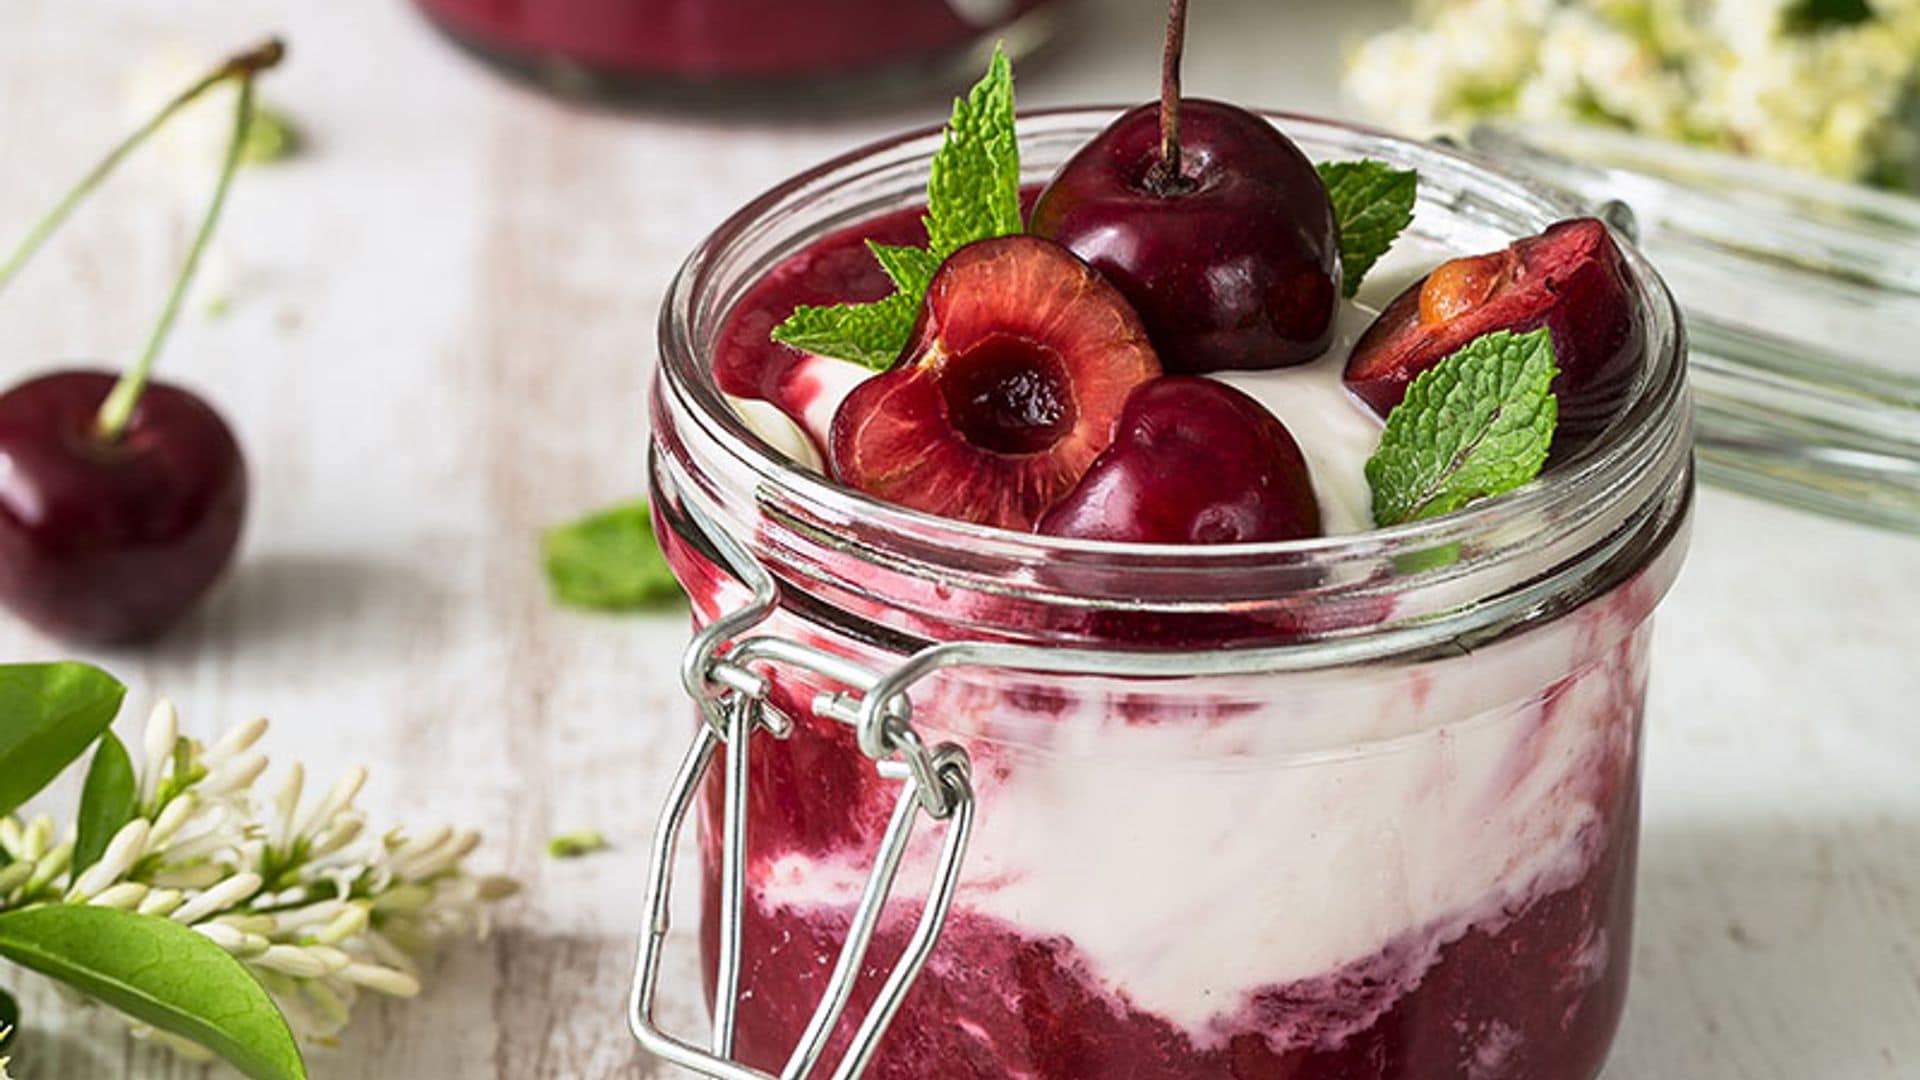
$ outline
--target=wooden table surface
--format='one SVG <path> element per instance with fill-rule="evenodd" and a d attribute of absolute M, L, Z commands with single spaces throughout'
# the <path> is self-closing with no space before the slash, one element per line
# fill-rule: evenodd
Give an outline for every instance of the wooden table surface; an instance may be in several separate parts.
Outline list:
<path fill-rule="evenodd" d="M 11 0 L 0 42 L 0 234 L 13 237 L 129 121 L 128 74 L 171 48 L 207 58 L 277 29 L 290 37 L 293 61 L 262 90 L 299 120 L 312 144 L 296 161 L 242 175 L 216 256 L 227 313 L 185 318 L 164 363 L 165 375 L 205 391 L 238 428 L 253 467 L 256 500 L 238 570 L 191 623 L 152 649 L 93 655 L 133 686 L 124 732 L 160 693 L 179 701 L 189 730 L 209 734 L 260 713 L 276 719 L 268 750 L 327 775 L 358 761 L 373 768 L 365 803 L 382 821 L 477 825 L 487 836 L 474 864 L 524 881 L 486 944 L 449 951 L 418 1001 L 365 1006 L 338 1047 L 311 1054 L 317 1078 L 664 1077 L 629 1045 L 620 1010 L 636 927 L 644 845 L 668 769 L 688 732 L 674 677 L 685 617 L 603 618 L 557 611 L 545 599 L 534 547 L 541 527 L 642 489 L 655 313 L 671 269 L 725 213 L 790 172 L 889 129 L 938 118 L 938 101 L 838 121 L 722 124 L 561 106 L 497 79 L 438 41 L 400 0 Z M 1710 489 L 1701 498 L 1691 561 L 1662 613 L 1652 701 L 1636 984 L 1609 1080 L 1852 1080 L 1920 1075 L 1920 540 L 1824 521 Z M 152 161 L 110 191 L 0 304 L 0 368 L 7 383 L 74 358 L 122 358 L 134 352 L 187 238 L 210 174 Z M 1189 89 L 1264 104 L 1340 112 L 1334 77 L 1340 42 L 1394 16 L 1387 0 L 1281 10 L 1269 0 L 1196 4 Z M 1144 98 L 1151 95 L 1158 5 L 1117 1 L 1097 10 L 1054 61 L 1022 68 L 1025 104 Z M 31 1028 L 15 1050 L 17 1074 L 30 1079 L 205 1076 L 13 974 Z M 612 852 L 560 863 L 544 854 L 551 835 L 588 826 L 606 831 Z M 50 659 L 69 650 L 0 622 L 0 657 Z M 689 949 L 668 976 L 677 1023 L 696 1023 Z"/>

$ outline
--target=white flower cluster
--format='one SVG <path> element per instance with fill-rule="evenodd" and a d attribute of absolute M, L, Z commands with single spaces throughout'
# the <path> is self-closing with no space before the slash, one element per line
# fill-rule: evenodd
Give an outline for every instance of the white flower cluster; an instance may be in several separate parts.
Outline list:
<path fill-rule="evenodd" d="M 1354 56 L 1347 87 L 1363 108 L 1389 123 L 1419 134 L 1455 129 L 1478 119 L 1511 116 L 1526 120 L 1596 122 L 1742 154 L 1821 174 L 1893 185 L 1911 184 L 1920 168 L 1915 106 L 1920 100 L 1920 0 L 1871 0 L 1870 16 L 1862 21 L 1810 26 L 1801 14 L 1810 0 L 1418 0 L 1413 23 L 1371 39 Z"/>
<path fill-rule="evenodd" d="M 374 836 L 354 803 L 367 774 L 356 766 L 316 799 L 305 799 L 305 772 L 296 763 L 273 792 L 263 797 L 254 791 L 269 762 L 255 747 L 268 726 L 264 719 L 242 725 L 208 747 L 180 735 L 174 707 L 164 702 L 152 713 L 139 754 L 137 810 L 93 865 L 72 876 L 73 839 L 55 845 L 52 820 L 0 818 L 0 846 L 15 860 L 0 872 L 0 910 L 38 902 L 82 903 L 136 911 L 187 924 L 251 967 L 304 1040 L 327 1040 L 342 1028 L 362 990 L 407 998 L 421 991 L 416 960 L 448 936 L 485 934 L 485 905 L 515 891 L 508 879 L 471 877 L 462 864 L 480 841 L 477 833 L 443 827 L 411 837 L 398 830 Z M 206 1057 L 202 1048 L 138 1024 L 135 1033 L 167 1043 L 190 1056 Z"/>

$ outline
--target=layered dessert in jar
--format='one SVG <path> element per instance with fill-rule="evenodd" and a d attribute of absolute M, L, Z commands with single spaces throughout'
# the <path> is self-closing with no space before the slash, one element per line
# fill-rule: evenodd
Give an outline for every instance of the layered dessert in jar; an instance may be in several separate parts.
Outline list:
<path fill-rule="evenodd" d="M 940 83 L 998 34 L 1029 44 L 1044 33 L 1048 21 L 1035 14 L 1051 0 L 413 0 L 423 13 L 450 36 L 487 56 L 523 70 L 596 79 L 608 89 L 715 96 L 838 85 L 873 87 L 877 81 Z"/>
<path fill-rule="evenodd" d="M 894 1079 L 1590 1080 L 1599 1074 L 1626 995 L 1651 614 L 1679 567 L 1692 488 L 1679 328 L 1658 279 L 1614 231 L 1448 152 L 1349 128 L 1166 95 L 1158 105 L 1012 118 L 1010 75 L 998 61 L 945 134 L 886 143 L 805 175 L 742 212 L 689 265 L 670 298 L 655 415 L 655 503 L 664 545 L 705 624 L 748 600 L 708 532 L 722 529 L 779 583 L 779 606 L 753 633 L 792 640 L 882 672 L 945 642 L 1023 645 L 1046 662 L 941 666 L 913 686 L 910 721 L 922 740 L 961 747 L 971 761 L 972 834 L 939 939 L 861 1075 Z M 795 730 L 753 744 L 733 1059 L 780 1076 L 819 1006 L 901 788 L 818 703 L 847 687 L 796 669 L 767 664 L 768 702 Z M 915 838 L 817 1076 L 839 1061 L 914 928 L 942 846 L 937 828 Z M 709 995 L 718 991 L 724 791 L 716 773 L 701 799 Z"/>

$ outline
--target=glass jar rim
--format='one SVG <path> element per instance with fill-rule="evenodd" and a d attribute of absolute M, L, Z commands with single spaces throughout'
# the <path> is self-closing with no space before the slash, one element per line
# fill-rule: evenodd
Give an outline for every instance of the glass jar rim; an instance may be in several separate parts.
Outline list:
<path fill-rule="evenodd" d="M 750 500 L 772 493 L 831 522 L 859 522 L 862 536 L 819 536 L 896 570 L 906 560 L 935 578 L 948 571 L 965 578 L 970 565 L 1103 567 L 1123 575 L 1166 574 L 1188 582 L 1278 567 L 1397 566 L 1396 580 L 1426 575 L 1426 585 L 1467 577 L 1475 568 L 1460 558 L 1445 566 L 1426 565 L 1435 551 L 1459 551 L 1494 536 L 1501 546 L 1539 543 L 1541 529 L 1590 539 L 1610 534 L 1664 495 L 1690 463 L 1684 337 L 1677 307 L 1656 272 L 1627 238 L 1618 237 L 1647 332 L 1647 364 L 1623 415 L 1590 447 L 1527 486 L 1451 514 L 1365 532 L 1289 541 L 1210 545 L 1118 543 L 1020 533 L 931 515 L 865 495 L 795 462 L 763 440 L 735 411 L 713 377 L 712 343 L 740 294 L 725 298 L 703 327 L 700 300 L 713 289 L 716 267 L 734 247 L 750 242 L 779 214 L 813 203 L 837 185 L 865 181 L 902 161 L 931 156 L 943 128 L 930 126 L 869 143 L 795 175 L 747 204 L 718 227 L 689 256 L 670 285 L 660 318 L 655 428 L 656 449 L 664 426 L 698 435 L 703 450 L 718 454 L 749 477 Z M 1425 190 L 1453 192 L 1447 210 L 1466 213 L 1477 207 L 1522 211 L 1541 226 L 1580 212 L 1545 185 L 1505 174 L 1454 148 L 1408 140 L 1377 129 L 1279 111 L 1258 111 L 1298 141 L 1361 140 L 1397 165 L 1417 167 Z M 1095 131 L 1130 106 L 1102 105 L 1022 111 L 1022 148 L 1036 130 L 1056 126 Z M 745 278 L 743 288 L 800 247 L 795 245 L 766 256 Z M 1120 587 L 1111 594 L 1078 597 L 1086 605 L 1139 602 Z M 858 211 L 841 213 L 827 224 L 851 227 L 865 218 Z M 1231 602 L 1231 590 L 1202 591 L 1216 602 Z M 895 551 L 884 537 L 909 541 Z M 1336 576 L 1351 582 L 1368 574 L 1350 573 Z"/>

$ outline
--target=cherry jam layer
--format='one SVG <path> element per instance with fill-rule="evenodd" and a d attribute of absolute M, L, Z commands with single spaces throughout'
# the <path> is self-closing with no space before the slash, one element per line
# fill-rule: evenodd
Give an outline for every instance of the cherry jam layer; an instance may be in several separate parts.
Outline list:
<path fill-rule="evenodd" d="M 733 79 L 802 79 L 908 66 L 962 48 L 1041 2 L 1033 0 L 1006 3 L 958 4 L 942 0 L 504 0 L 415 0 L 419 7 L 453 34 L 491 51 L 529 59 L 562 58 L 609 74 L 697 81 Z M 970 7 L 978 13 L 970 20 L 961 13 Z"/>
<path fill-rule="evenodd" d="M 915 692 L 915 724 L 929 741 L 957 741 L 972 757 L 977 817 L 951 919 L 867 1074 L 886 1080 L 1284 1078 L 1300 1080 L 1587 1080 L 1599 1074 L 1623 1005 L 1631 942 L 1640 729 L 1651 615 L 1677 551 L 1585 606 L 1523 634 L 1448 659 L 1312 673 L 1166 682 L 954 671 Z M 754 742 L 738 1056 L 777 1073 L 817 1005 L 899 787 L 878 777 L 843 726 L 805 717 L 820 683 L 775 670 L 774 703 L 800 722 L 790 739 Z M 910 932 L 940 844 L 939 825 L 923 822 L 830 1053 L 839 1054 Z M 702 932 L 712 993 L 721 793 L 716 771 L 701 808 L 707 909 Z M 738 602 L 704 559 L 668 540 L 701 619 Z M 842 652 L 850 647 L 783 612 L 764 629 Z"/>

